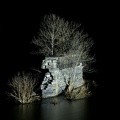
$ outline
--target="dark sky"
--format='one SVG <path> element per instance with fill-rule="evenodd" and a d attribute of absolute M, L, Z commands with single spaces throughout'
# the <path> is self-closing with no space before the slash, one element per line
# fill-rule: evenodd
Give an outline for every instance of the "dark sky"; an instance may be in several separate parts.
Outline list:
<path fill-rule="evenodd" d="M 41 60 L 41 56 L 37 56 L 29 54 L 33 50 L 33 46 L 30 43 L 33 38 L 33 37 L 38 31 L 41 20 L 45 14 L 54 13 L 60 16 L 60 17 L 64 17 L 66 20 L 70 20 L 81 23 L 84 28 L 93 39 L 95 41 L 96 47 L 97 58 L 98 66 L 103 74 L 106 68 L 105 66 L 103 70 L 103 67 L 106 63 L 106 57 L 102 57 L 108 52 L 108 46 L 106 49 L 106 45 L 108 41 L 107 39 L 109 26 L 108 24 L 111 13 L 109 3 L 105 4 L 106 3 L 92 2 L 84 2 L 80 1 L 77 3 L 73 2 L 69 3 L 60 2 L 56 1 L 58 2 L 52 4 L 47 2 L 43 3 L 32 3 L 31 1 L 31 4 L 27 3 L 5 3 L 3 8 L 2 6 L 1 11 L 1 15 L 0 20 L 1 18 L 0 27 L 0 48 L 1 58 L 0 56 L 1 63 L 0 63 L 2 67 L 0 68 L 2 72 L 2 76 L 1 77 L 3 82 L 5 80 L 3 79 L 8 79 L 14 74 L 19 71 L 30 71 L 32 67 L 40 67 Z"/>

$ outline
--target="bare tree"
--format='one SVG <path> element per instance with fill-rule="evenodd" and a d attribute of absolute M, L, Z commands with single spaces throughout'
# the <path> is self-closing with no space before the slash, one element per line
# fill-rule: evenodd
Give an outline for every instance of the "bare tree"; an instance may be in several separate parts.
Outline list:
<path fill-rule="evenodd" d="M 89 37 L 87 33 L 86 34 L 83 30 L 79 31 L 81 32 L 77 31 L 74 32 L 72 38 L 71 36 L 70 48 L 71 49 L 69 49 L 65 52 L 64 53 L 64 57 L 63 61 L 60 62 L 62 63 L 59 63 L 60 68 L 62 65 L 62 69 L 69 68 L 69 70 L 67 72 L 68 77 L 66 81 L 66 74 L 64 70 L 62 70 L 62 74 L 64 77 L 67 88 L 67 90 L 66 90 L 69 95 L 70 98 L 74 97 L 73 96 L 74 86 L 75 82 L 79 80 L 79 77 L 77 77 L 78 66 L 80 66 L 81 63 L 85 69 L 84 68 L 84 72 L 86 71 L 93 72 L 93 69 L 89 68 L 90 64 L 93 64 L 91 63 L 95 62 L 95 56 L 92 56 L 90 53 L 90 51 L 92 47 L 94 44 L 93 39 Z M 84 87 L 85 89 L 85 86 Z M 86 89 L 87 91 L 87 88 Z"/>
<path fill-rule="evenodd" d="M 77 66 L 81 63 L 83 63 L 85 67 L 85 63 L 89 62 L 91 63 L 95 62 L 95 58 L 94 54 L 93 57 L 90 53 L 90 51 L 92 47 L 94 44 L 93 39 L 92 41 L 92 37 L 91 39 L 86 32 L 85 34 L 83 30 L 82 29 L 79 33 L 79 31 L 75 31 L 72 35 L 72 37 L 70 39 L 69 44 L 65 45 L 68 46 L 69 46 L 67 50 L 65 52 L 64 50 L 64 55 L 62 56 L 64 56 L 67 63 L 66 64 L 66 65 L 70 65 L 71 63 L 71 67 L 76 66 Z"/>
<path fill-rule="evenodd" d="M 8 84 L 10 86 L 11 90 L 11 92 L 8 92 L 8 96 L 12 97 L 13 98 L 18 102 L 23 104 L 26 103 L 30 103 L 36 100 L 40 100 L 40 96 L 35 93 L 34 90 L 37 84 L 36 80 L 32 78 L 31 74 L 25 74 L 24 72 L 21 74 L 19 73 L 14 77 L 12 79 Z"/>
<path fill-rule="evenodd" d="M 42 53 L 46 56 L 57 56 L 63 54 L 64 51 L 68 49 L 69 46 L 68 46 L 70 38 L 72 34 L 80 25 L 80 24 L 75 23 L 66 21 L 62 18 L 61 18 L 58 16 L 54 14 L 49 14 L 51 15 L 45 15 L 40 25 L 40 28 L 38 36 L 33 38 L 32 43 L 34 43 L 37 47 L 38 45 L 38 53 Z"/>
<path fill-rule="evenodd" d="M 95 56 L 90 54 L 92 48 L 94 44 L 94 42 L 92 38 L 90 38 L 88 34 L 84 32 L 83 27 L 81 30 L 80 26 L 82 25 L 75 22 L 67 21 L 64 19 L 54 14 L 49 14 L 51 15 L 45 15 L 45 16 L 41 24 L 39 33 L 37 38 L 34 38 L 32 42 L 33 43 L 37 46 L 38 46 L 39 50 L 38 53 L 42 53 L 46 56 L 55 56 L 60 58 L 61 59 L 60 57 L 61 55 L 64 59 L 60 60 L 59 63 L 59 69 L 63 69 L 68 68 L 69 69 L 67 74 L 69 75 L 68 80 L 65 80 L 65 81 L 68 86 L 69 92 L 73 91 L 74 89 L 74 84 L 76 81 L 77 68 L 82 62 L 82 64 L 84 68 L 84 72 L 92 72 L 95 70 L 90 67 L 93 62 L 95 62 Z M 63 76 L 65 76 L 65 71 L 63 70 L 62 72 Z M 67 79 L 66 78 L 66 77 L 63 78 Z M 72 83 L 71 81 L 72 79 Z"/>
<path fill-rule="evenodd" d="M 40 25 L 40 30 L 38 36 L 33 38 L 32 43 L 34 44 L 39 47 L 37 48 L 39 49 L 37 53 L 42 53 L 46 56 L 54 56 L 58 57 L 61 56 L 65 56 L 66 54 L 70 56 L 69 59 L 73 59 L 74 58 L 70 55 L 79 56 L 79 58 L 76 64 L 80 63 L 81 61 L 84 65 L 85 71 L 91 70 L 90 68 L 89 70 L 90 64 L 91 62 L 95 62 L 95 56 L 91 56 L 90 51 L 94 43 L 92 39 L 92 38 L 89 37 L 88 34 L 83 31 L 83 29 L 80 30 L 80 26 L 82 25 L 75 22 L 70 21 L 70 22 L 65 20 L 64 18 L 60 18 L 60 17 L 54 14 L 49 14 L 51 15 L 45 15 Z M 76 60 L 71 60 L 74 61 Z"/>

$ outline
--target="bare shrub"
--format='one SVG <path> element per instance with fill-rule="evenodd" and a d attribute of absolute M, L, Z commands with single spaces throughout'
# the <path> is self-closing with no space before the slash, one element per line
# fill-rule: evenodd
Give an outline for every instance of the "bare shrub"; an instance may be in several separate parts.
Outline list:
<path fill-rule="evenodd" d="M 88 97 L 92 95 L 92 92 L 90 91 L 88 85 L 89 87 L 89 83 L 87 83 L 85 82 L 82 86 L 75 88 L 70 91 L 69 90 L 69 86 L 71 85 L 68 85 L 68 89 L 65 91 L 65 95 L 66 99 L 71 100 L 75 100 L 84 98 Z"/>
<path fill-rule="evenodd" d="M 25 74 L 27 73 L 23 72 L 20 74 L 20 72 L 18 72 L 17 75 L 16 75 L 10 80 L 8 84 L 11 89 L 11 92 L 8 92 L 8 96 L 12 97 L 16 101 L 23 104 L 26 103 L 30 103 L 36 100 L 40 100 L 40 96 L 35 93 L 34 90 L 37 84 L 36 80 L 34 79 L 33 78 L 31 74 L 29 73 Z"/>

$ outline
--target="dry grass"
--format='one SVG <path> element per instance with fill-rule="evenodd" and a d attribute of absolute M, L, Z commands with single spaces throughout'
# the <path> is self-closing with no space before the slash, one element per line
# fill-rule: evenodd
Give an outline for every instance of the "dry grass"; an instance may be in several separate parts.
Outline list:
<path fill-rule="evenodd" d="M 85 83 L 81 86 L 73 89 L 73 90 L 69 92 L 68 88 L 65 92 L 65 95 L 66 99 L 73 100 L 75 100 L 84 98 L 88 97 L 92 95 L 92 93 L 89 89 L 89 83 Z"/>

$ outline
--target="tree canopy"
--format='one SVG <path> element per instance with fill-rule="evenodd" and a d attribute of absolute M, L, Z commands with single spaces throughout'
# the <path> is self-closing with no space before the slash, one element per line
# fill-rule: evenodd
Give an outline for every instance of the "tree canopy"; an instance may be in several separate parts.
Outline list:
<path fill-rule="evenodd" d="M 37 37 L 36 35 L 32 41 L 33 45 L 34 44 L 37 46 L 38 50 L 36 53 L 41 54 L 41 53 L 45 55 L 47 57 L 53 56 L 58 57 L 63 56 L 74 61 L 75 61 L 75 66 L 80 63 L 83 63 L 85 67 L 86 65 L 89 66 L 90 64 L 90 63 L 95 61 L 95 56 L 90 54 L 90 51 L 94 43 L 93 39 L 89 37 L 88 33 L 85 33 L 83 29 L 82 27 L 81 29 L 81 24 L 71 21 L 66 20 L 55 14 L 48 14 L 50 15 L 45 15 L 41 22 L 40 27 Z"/>

